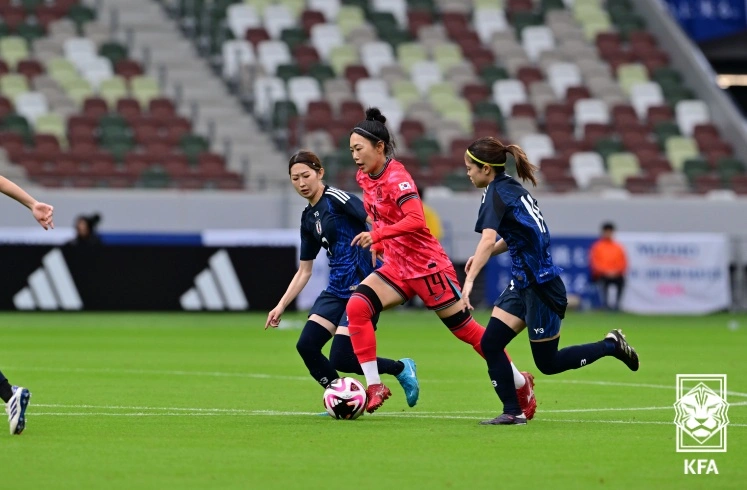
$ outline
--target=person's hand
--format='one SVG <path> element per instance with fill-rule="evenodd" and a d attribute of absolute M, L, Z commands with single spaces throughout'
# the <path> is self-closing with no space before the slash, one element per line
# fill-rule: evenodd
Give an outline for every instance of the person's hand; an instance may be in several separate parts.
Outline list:
<path fill-rule="evenodd" d="M 54 229 L 53 216 L 53 212 L 54 208 L 50 205 L 45 203 L 40 202 L 36 202 L 32 207 L 32 213 L 34 217 L 41 226 L 46 230 L 50 228 Z"/>
<path fill-rule="evenodd" d="M 462 300 L 466 309 L 470 310 L 474 310 L 474 308 L 471 304 L 469 297 L 472 291 L 473 287 L 473 281 L 469 280 L 466 280 L 464 286 L 462 290 Z"/>
<path fill-rule="evenodd" d="M 281 320 L 281 317 L 284 312 L 284 308 L 280 306 L 276 306 L 273 310 L 269 312 L 265 326 L 265 331 L 268 327 L 277 328 Z"/>
<path fill-rule="evenodd" d="M 474 258 L 474 256 L 470 256 L 465 266 L 465 273 L 469 274 Z"/>
<path fill-rule="evenodd" d="M 355 237 L 351 243 L 351 246 L 359 245 L 364 248 L 370 247 L 373 243 L 372 237 L 370 232 L 361 232 Z"/>

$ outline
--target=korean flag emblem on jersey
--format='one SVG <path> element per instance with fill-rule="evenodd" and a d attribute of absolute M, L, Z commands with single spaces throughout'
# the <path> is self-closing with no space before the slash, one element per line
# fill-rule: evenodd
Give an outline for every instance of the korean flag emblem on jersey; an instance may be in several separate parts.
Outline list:
<path fill-rule="evenodd" d="M 399 188 L 401 192 L 402 191 L 408 190 L 413 188 L 412 187 L 409 182 L 403 182 L 399 184 Z"/>
<path fill-rule="evenodd" d="M 315 225 L 316 231 L 318 235 L 322 235 L 322 225 L 320 220 L 315 221 Z"/>

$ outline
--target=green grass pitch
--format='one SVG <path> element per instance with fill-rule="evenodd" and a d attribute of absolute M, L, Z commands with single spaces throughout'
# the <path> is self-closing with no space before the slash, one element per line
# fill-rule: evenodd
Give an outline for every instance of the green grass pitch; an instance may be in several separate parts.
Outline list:
<path fill-rule="evenodd" d="M 407 489 L 618 488 L 622 489 L 743 488 L 747 479 L 747 316 L 719 315 L 697 318 L 571 314 L 564 323 L 561 345 L 599 340 L 610 328 L 622 328 L 642 359 L 641 371 L 633 374 L 616 359 L 603 359 L 589 367 L 549 377 L 536 372 L 524 332 L 508 348 L 519 368 L 535 372 L 539 412 L 527 426 L 481 427 L 476 422 L 499 414 L 500 406 L 488 379 L 484 362 L 468 347 L 452 337 L 431 312 L 395 311 L 383 313 L 378 332 L 380 356 L 414 358 L 418 364 L 422 398 L 414 409 L 407 409 L 402 391 L 394 379 L 385 379 L 394 394 L 379 412 L 350 422 L 313 415 L 322 411 L 321 390 L 308 375 L 294 347 L 304 315 L 287 315 L 283 322 L 292 328 L 263 331 L 265 314 L 0 314 L 0 368 L 13 383 L 29 386 L 33 394 L 26 432 L 18 438 L 7 434 L 7 425 L 0 426 L 0 460 L 5 471 L 3 486 L 30 489 L 183 489 L 196 488 L 279 489 L 300 488 Z M 676 373 L 727 373 L 730 404 L 727 453 L 687 454 L 675 452 L 674 402 Z M 720 474 L 684 475 L 684 459 L 715 459 Z M 488 312 L 477 312 L 477 320 L 487 322 Z"/>

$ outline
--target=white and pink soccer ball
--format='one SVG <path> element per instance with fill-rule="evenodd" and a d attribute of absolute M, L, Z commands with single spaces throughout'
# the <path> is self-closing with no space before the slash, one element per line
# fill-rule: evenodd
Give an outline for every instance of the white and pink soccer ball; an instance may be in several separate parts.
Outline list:
<path fill-rule="evenodd" d="M 323 397 L 323 405 L 332 418 L 352 420 L 357 418 L 363 414 L 367 403 L 367 396 L 364 385 L 352 377 L 342 377 L 334 380 L 325 391 Z"/>

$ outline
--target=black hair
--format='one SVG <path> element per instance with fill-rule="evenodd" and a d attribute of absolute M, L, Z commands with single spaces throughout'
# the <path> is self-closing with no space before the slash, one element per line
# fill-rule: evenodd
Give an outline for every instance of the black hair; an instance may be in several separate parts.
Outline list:
<path fill-rule="evenodd" d="M 95 230 L 101 220 L 100 214 L 96 213 L 90 215 L 80 215 L 76 218 L 76 222 L 81 220 L 85 222 L 92 233 Z"/>
<path fill-rule="evenodd" d="M 516 163 L 517 174 L 523 181 L 530 180 L 535 187 L 538 183 L 533 173 L 538 169 L 529 162 L 527 156 L 522 148 L 515 144 L 505 145 L 497 139 L 493 137 L 483 137 L 474 141 L 467 149 L 466 156 L 470 162 L 481 168 L 487 164 L 496 170 L 499 174 L 505 172 L 505 165 L 508 153 L 512 154 Z"/>
<path fill-rule="evenodd" d="M 610 222 L 606 222 L 602 224 L 602 231 L 615 231 L 616 227 L 615 227 L 614 223 Z"/>
<path fill-rule="evenodd" d="M 293 166 L 298 163 L 304 164 L 308 166 L 318 174 L 322 170 L 322 166 L 320 158 L 313 152 L 306 150 L 300 150 L 290 157 L 289 162 L 289 176 Z"/>
<path fill-rule="evenodd" d="M 370 141 L 375 146 L 381 141 L 384 145 L 384 152 L 385 156 L 389 157 L 393 156 L 395 148 L 394 141 L 385 125 L 386 118 L 377 107 L 370 107 L 365 111 L 366 119 L 361 121 L 352 129 L 350 134 L 356 133 Z"/>

